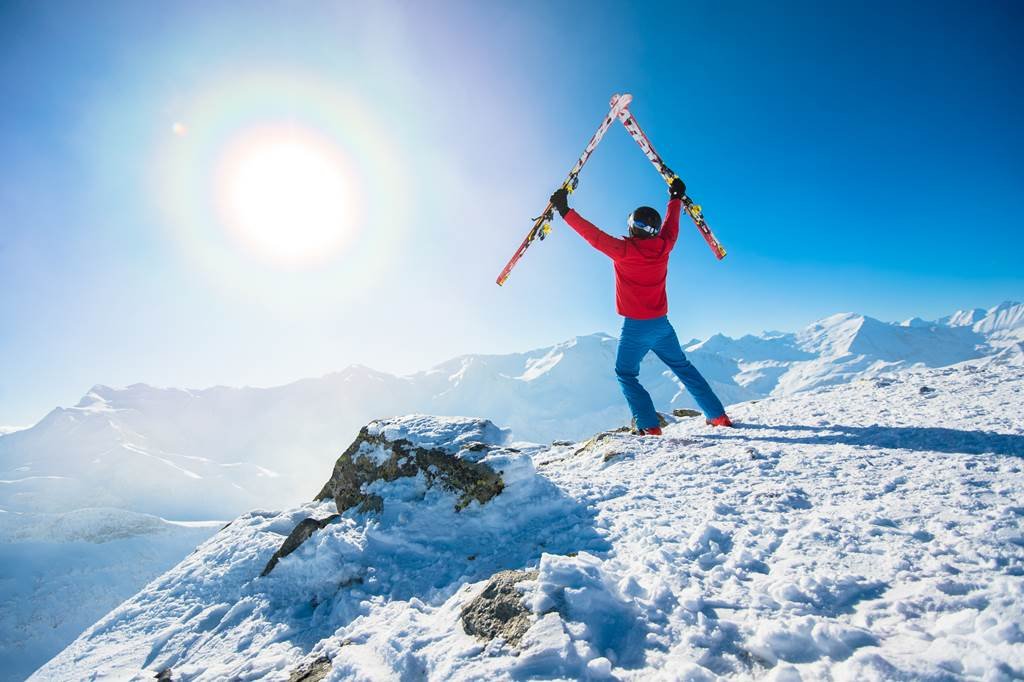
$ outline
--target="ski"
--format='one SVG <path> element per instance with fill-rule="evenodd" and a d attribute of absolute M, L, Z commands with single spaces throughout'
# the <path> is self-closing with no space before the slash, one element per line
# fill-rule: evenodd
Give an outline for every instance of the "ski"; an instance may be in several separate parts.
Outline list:
<path fill-rule="evenodd" d="M 574 190 L 578 184 L 578 174 L 597 146 L 612 123 L 625 111 L 632 99 L 631 94 L 613 95 L 610 104 L 610 110 L 587 145 L 583 153 L 572 168 L 563 184 L 570 192 Z M 551 221 L 553 217 L 553 206 L 549 201 L 543 212 L 534 220 L 534 224 L 517 250 L 498 276 L 496 282 L 500 287 L 508 278 L 511 271 L 535 239 L 543 240 L 551 230 Z"/>
<path fill-rule="evenodd" d="M 662 160 L 628 108 L 619 110 L 618 117 L 628 132 L 638 144 L 644 153 L 669 185 L 677 176 Z M 687 194 L 682 199 L 684 208 L 693 221 L 715 255 L 720 260 L 726 256 L 726 250 L 714 235 L 704 219 L 701 206 L 694 203 Z"/>

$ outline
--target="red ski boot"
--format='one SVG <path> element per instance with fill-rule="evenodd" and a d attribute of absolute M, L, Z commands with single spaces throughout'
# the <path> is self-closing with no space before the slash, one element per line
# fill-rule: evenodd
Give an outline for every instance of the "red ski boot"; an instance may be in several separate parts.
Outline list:
<path fill-rule="evenodd" d="M 706 424 L 713 426 L 719 427 L 733 427 L 733 424 L 727 414 L 723 413 L 723 414 L 713 419 L 706 419 Z"/>
<path fill-rule="evenodd" d="M 645 436 L 662 436 L 662 431 L 660 427 L 652 427 L 645 429 L 638 429 L 638 435 Z"/>

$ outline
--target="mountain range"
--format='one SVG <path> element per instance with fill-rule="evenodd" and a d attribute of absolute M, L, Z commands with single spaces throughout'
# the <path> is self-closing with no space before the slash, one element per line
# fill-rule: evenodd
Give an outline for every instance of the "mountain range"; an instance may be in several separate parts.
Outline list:
<path fill-rule="evenodd" d="M 360 426 L 380 416 L 420 412 L 438 415 L 486 415 L 521 440 L 544 442 L 557 438 L 579 439 L 629 421 L 613 372 L 616 339 L 600 332 L 524 353 L 460 356 L 417 374 L 396 376 L 356 364 L 336 373 L 270 388 L 214 388 L 190 390 L 136 384 L 119 389 L 96 385 L 72 408 L 56 408 L 33 426 L 0 437 L 0 510 L 56 513 L 82 507 L 113 507 L 180 520 L 228 518 L 256 506 L 283 507 L 305 498 L 318 483 L 323 463 L 334 458 Z M 936 367 L 997 355 L 1018 358 L 1024 355 L 1024 304 L 1007 302 L 990 309 L 963 310 L 935 321 L 910 320 L 893 324 L 849 312 L 830 316 L 793 333 L 773 332 L 731 338 L 720 334 L 685 344 L 686 352 L 726 404 L 799 392 L 917 366 Z M 651 355 L 642 366 L 642 379 L 662 411 L 695 406 L 677 380 Z"/>

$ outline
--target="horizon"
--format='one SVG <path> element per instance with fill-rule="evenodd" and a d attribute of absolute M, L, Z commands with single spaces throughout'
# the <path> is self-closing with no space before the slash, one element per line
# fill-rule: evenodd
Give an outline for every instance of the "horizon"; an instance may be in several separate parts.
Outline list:
<path fill-rule="evenodd" d="M 467 354 L 499 355 L 550 346 L 585 329 L 617 336 L 611 267 L 556 217 L 551 238 L 532 247 L 501 289 L 493 280 L 580 152 L 616 91 L 634 95 L 631 109 L 663 157 L 682 176 L 729 255 L 719 263 L 685 219 L 669 275 L 670 318 L 682 339 L 796 328 L 844 309 L 882 320 L 933 319 L 986 302 L 1024 299 L 1017 189 L 1024 180 L 1024 141 L 1015 116 L 1023 103 L 1019 3 L 870 3 L 852 8 L 795 1 L 782 7 L 652 3 L 625 11 L 613 5 L 479 5 L 472 3 L 291 6 L 267 1 L 239 7 L 182 3 L 144 8 L 118 0 L 90 6 L 12 2 L 0 9 L 2 36 L 0 142 L 8 162 L 0 173 L 0 375 L 0 425 L 34 423 L 56 405 L 74 404 L 90 385 L 276 386 L 357 364 L 403 376 Z M 665 206 L 664 184 L 619 124 L 614 124 L 584 169 L 570 203 L 593 222 L 616 234 L 635 205 Z M 629 44 L 629 59 L 609 45 Z"/>
<path fill-rule="evenodd" d="M 124 384 L 95 383 L 80 393 L 76 401 L 67 405 L 52 405 L 30 424 L 21 425 L 0 423 L 0 437 L 7 433 L 31 428 L 55 410 L 76 406 L 96 388 L 107 388 L 117 392 L 139 386 L 157 390 L 204 391 L 223 388 L 236 389 L 253 389 L 262 390 L 279 388 L 304 381 L 322 379 L 352 368 L 363 368 L 371 371 L 398 377 L 408 377 L 431 371 L 444 364 L 465 357 L 483 356 L 492 357 L 513 354 L 528 354 L 550 349 L 575 340 L 595 336 L 604 336 L 614 339 L 618 338 L 615 334 L 599 330 L 586 334 L 578 334 L 571 337 L 523 350 L 518 350 L 507 353 L 470 353 L 451 356 L 415 370 L 401 373 L 392 372 L 361 363 L 351 363 L 318 375 L 299 376 L 278 384 L 256 385 L 240 385 L 218 384 L 199 386 L 156 385 L 141 381 Z M 933 319 L 929 319 L 913 316 L 897 320 L 883 320 L 853 311 L 841 311 L 809 322 L 794 330 L 764 329 L 759 332 L 748 332 L 737 336 L 733 336 L 719 332 L 703 337 L 694 337 L 681 343 L 685 348 L 695 342 L 702 343 L 717 335 L 739 340 L 748 336 L 758 337 L 779 333 L 786 334 L 795 333 L 825 319 L 846 315 L 853 315 L 877 320 L 885 324 L 899 326 L 914 319 L 920 319 L 926 322 L 935 322 L 944 317 L 975 310 L 982 310 L 990 313 L 999 308 L 1022 305 L 1020 301 L 1007 299 L 993 306 L 959 309 Z"/>

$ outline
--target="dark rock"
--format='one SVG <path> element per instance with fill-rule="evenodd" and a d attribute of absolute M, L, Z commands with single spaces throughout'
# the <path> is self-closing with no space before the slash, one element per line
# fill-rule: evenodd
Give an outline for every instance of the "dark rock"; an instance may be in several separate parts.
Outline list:
<path fill-rule="evenodd" d="M 332 667 L 331 660 L 326 656 L 321 656 L 314 661 L 304 664 L 291 673 L 287 682 L 319 682 L 325 678 L 331 671 Z"/>
<path fill-rule="evenodd" d="M 573 452 L 574 457 L 593 450 L 599 445 L 607 440 L 615 437 L 621 434 L 630 432 L 630 428 L 626 427 L 620 427 L 619 429 L 603 432 L 598 434 L 584 442 L 583 445 Z"/>
<path fill-rule="evenodd" d="M 690 417 L 699 417 L 703 414 L 697 410 L 688 409 L 682 408 L 684 409 L 677 409 L 673 410 L 673 416 L 681 418 Z"/>
<path fill-rule="evenodd" d="M 635 418 L 633 418 L 629 427 L 623 427 L 617 430 L 620 431 L 630 431 L 634 433 L 638 433 L 638 431 Z M 661 428 L 667 427 L 669 423 L 664 414 L 657 412 L 658 424 Z"/>
<path fill-rule="evenodd" d="M 920 387 L 919 392 L 922 395 L 927 395 L 931 394 L 935 392 L 935 389 L 932 388 L 927 386 L 924 386 Z"/>
<path fill-rule="evenodd" d="M 307 518 L 300 521 L 287 537 L 282 545 L 274 554 L 262 572 L 261 577 L 268 575 L 277 564 L 279 560 L 293 552 L 315 532 L 323 528 L 338 518 L 340 514 L 334 514 L 322 519 Z"/>
<path fill-rule="evenodd" d="M 368 427 L 364 427 L 355 440 L 337 460 L 330 479 L 316 496 L 316 500 L 334 499 L 340 514 L 355 506 L 359 512 L 381 512 L 384 502 L 379 496 L 362 491 L 365 485 L 379 480 L 390 481 L 423 473 L 428 487 L 438 485 L 460 497 L 454 508 L 459 511 L 475 500 L 482 505 L 502 491 L 504 484 L 500 474 L 487 465 L 460 458 L 441 448 L 423 447 L 405 439 L 390 440 L 381 435 L 370 434 Z M 483 443 L 471 443 L 463 448 L 471 452 L 485 451 L 494 446 Z M 381 457 L 367 456 L 366 449 L 376 449 Z"/>
<path fill-rule="evenodd" d="M 173 673 L 172 668 L 169 667 L 159 671 L 156 675 L 155 679 L 159 682 L 172 682 L 172 675 Z"/>
<path fill-rule="evenodd" d="M 531 614 L 522 604 L 522 594 L 514 587 L 517 583 L 528 580 L 537 580 L 538 571 L 507 570 L 495 574 L 478 597 L 468 604 L 461 612 L 461 619 L 466 633 L 488 641 L 500 636 L 509 646 L 516 647 L 532 623 Z"/>

